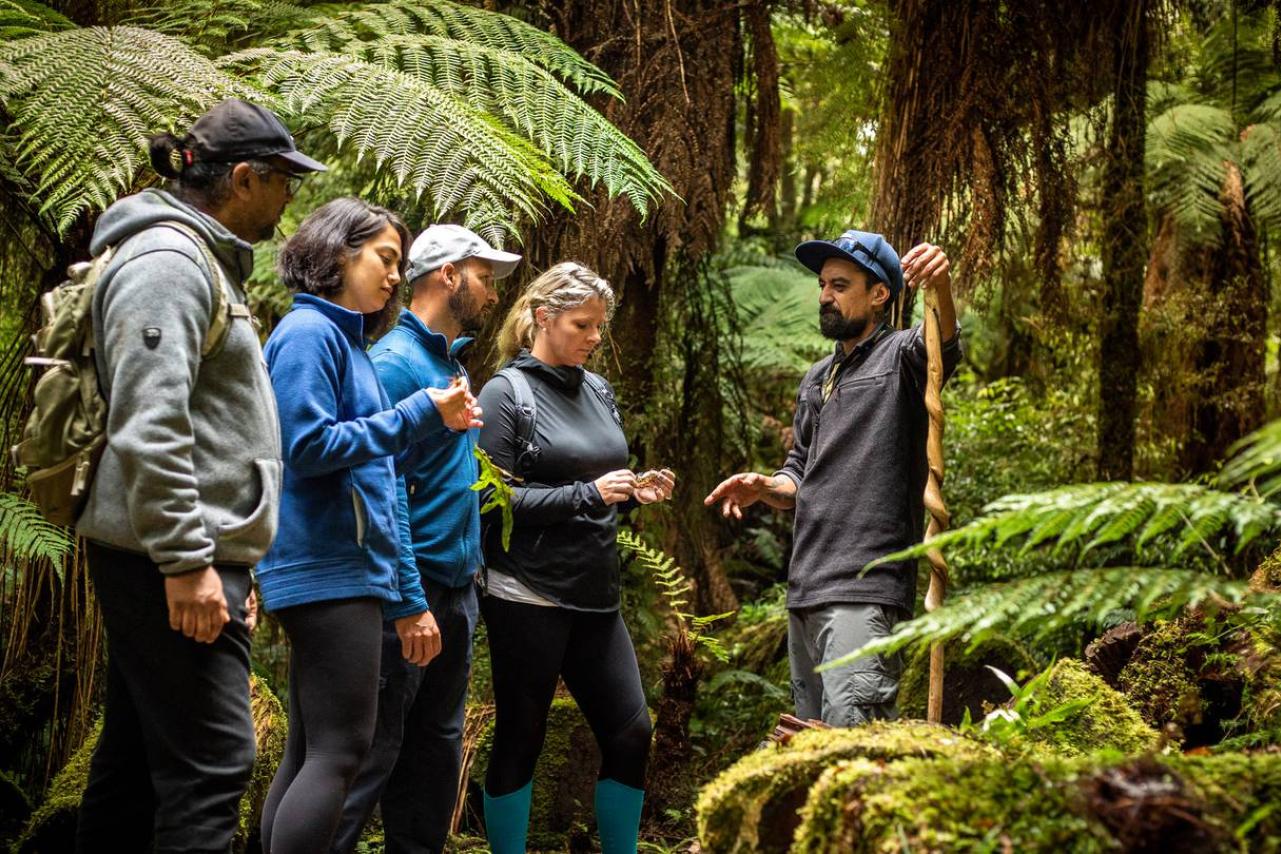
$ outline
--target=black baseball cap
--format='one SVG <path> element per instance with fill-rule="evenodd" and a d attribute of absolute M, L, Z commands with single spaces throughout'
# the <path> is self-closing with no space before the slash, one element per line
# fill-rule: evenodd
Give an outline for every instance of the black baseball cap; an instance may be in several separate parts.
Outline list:
<path fill-rule="evenodd" d="M 280 119 L 269 109 L 238 99 L 228 99 L 211 108 L 192 125 L 185 140 L 185 147 L 195 161 L 233 163 L 276 156 L 289 164 L 290 172 L 299 173 L 326 171 L 327 167 L 297 150 L 293 137 Z"/>

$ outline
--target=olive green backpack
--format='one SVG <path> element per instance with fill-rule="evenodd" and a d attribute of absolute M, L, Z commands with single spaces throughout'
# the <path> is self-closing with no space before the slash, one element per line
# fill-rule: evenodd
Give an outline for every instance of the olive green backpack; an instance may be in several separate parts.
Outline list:
<path fill-rule="evenodd" d="M 15 464 L 27 467 L 26 480 L 31 499 L 51 522 L 64 526 L 75 522 L 88 495 L 88 489 L 106 443 L 107 401 L 101 391 L 95 357 L 92 309 L 97 282 L 116 254 L 111 246 L 91 261 L 71 265 L 67 281 L 41 296 L 42 326 L 33 337 L 35 354 L 24 362 L 44 369 L 34 388 L 34 407 L 24 429 L 23 440 L 11 449 Z M 209 271 L 213 301 L 211 320 L 201 355 L 203 360 L 218 352 L 225 341 L 233 316 L 249 313 L 245 306 L 234 304 L 223 272 L 204 239 L 182 222 L 162 222 L 156 226 L 172 228 L 190 238 L 199 249 Z"/>

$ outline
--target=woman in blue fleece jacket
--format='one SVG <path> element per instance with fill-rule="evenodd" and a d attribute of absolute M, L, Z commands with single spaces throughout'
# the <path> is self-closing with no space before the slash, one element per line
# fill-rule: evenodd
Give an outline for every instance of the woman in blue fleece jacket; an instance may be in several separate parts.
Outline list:
<path fill-rule="evenodd" d="M 348 787 L 372 741 L 375 722 L 383 619 L 394 620 L 406 659 L 424 667 L 439 650 L 439 634 L 423 593 L 410 542 L 405 489 L 395 471 L 394 456 L 443 426 L 461 430 L 479 424 L 473 400 L 464 388 L 420 390 L 391 407 L 366 351 L 367 342 L 393 324 L 400 305 L 394 297 L 403 274 L 409 233 L 394 213 L 353 198 L 340 198 L 314 211 L 281 250 L 278 266 L 281 279 L 295 294 L 292 310 L 272 333 L 264 351 L 278 404 L 283 442 L 284 476 L 277 538 L 257 570 L 264 606 L 276 614 L 290 640 L 289 731 L 285 752 L 264 806 L 262 828 L 263 849 L 271 854 L 328 851 Z"/>

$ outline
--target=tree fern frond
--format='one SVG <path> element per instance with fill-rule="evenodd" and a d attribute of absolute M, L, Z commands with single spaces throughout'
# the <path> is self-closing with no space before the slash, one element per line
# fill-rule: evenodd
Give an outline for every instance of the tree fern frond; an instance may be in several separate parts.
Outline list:
<path fill-rule="evenodd" d="M 94 27 L 30 37 L 0 46 L 0 102 L 11 117 L 10 133 L 0 142 L 12 151 L 8 158 L 32 180 L 41 212 L 64 230 L 88 208 L 104 208 L 129 186 L 146 153 L 146 136 L 191 120 L 218 101 L 231 96 L 253 98 L 256 91 L 223 72 L 179 40 L 152 31 L 130 27 Z"/>
<path fill-rule="evenodd" d="M 418 195 L 429 194 L 437 220 L 457 212 L 466 212 L 468 225 L 483 231 L 487 224 L 480 219 L 515 210 L 533 220 L 540 218 L 547 198 L 571 210 L 576 196 L 565 180 L 528 141 L 502 126 L 498 120 L 450 93 L 400 71 L 379 67 L 350 56 L 254 49 L 219 59 L 222 68 L 253 73 L 264 87 L 279 93 L 284 112 L 326 123 L 342 146 L 352 146 L 358 157 L 373 156 L 379 169 L 393 177 L 397 186 L 408 186 Z M 511 223 L 510 213 L 504 213 L 499 226 L 505 231 Z"/>
<path fill-rule="evenodd" d="M 1243 438 L 1229 449 L 1229 458 L 1218 475 L 1219 485 L 1225 489 L 1252 488 L 1265 498 L 1274 497 L 1281 489 L 1281 420 L 1274 420 Z"/>
<path fill-rule="evenodd" d="M 301 26 L 317 17 L 312 10 L 285 0 L 181 0 L 138 9 L 121 23 L 146 28 L 181 38 L 207 56 L 215 55 L 239 39 L 251 34 L 259 43 L 290 27 Z"/>
<path fill-rule="evenodd" d="M 617 544 L 625 551 L 633 554 L 653 580 L 667 605 L 694 643 L 704 648 L 718 660 L 724 662 L 729 661 L 729 653 L 723 642 L 709 633 L 712 624 L 732 616 L 735 612 L 703 616 L 696 616 L 686 610 L 689 605 L 688 596 L 692 591 L 692 584 L 673 558 L 646 543 L 642 537 L 628 530 L 620 530 L 617 535 Z"/>
<path fill-rule="evenodd" d="M 1175 562 L 1193 549 L 1209 548 L 1213 553 L 1236 553 L 1264 534 L 1281 531 L 1281 507 L 1249 497 L 1192 484 L 1128 483 L 1097 483 L 1068 486 L 1046 492 L 1003 497 L 985 507 L 983 516 L 963 527 L 948 531 L 931 540 L 874 562 L 870 565 L 925 556 L 928 549 L 957 550 L 1022 541 L 1024 551 L 1049 543 L 1058 555 L 1074 551 L 1079 557 L 1100 546 L 1131 540 L 1139 554 L 1163 536 L 1170 535 L 1175 541 L 1160 557 Z"/>
<path fill-rule="evenodd" d="M 1230 111 L 1206 104 L 1186 103 L 1171 107 L 1149 122 L 1146 137 L 1146 157 L 1154 195 L 1160 206 L 1170 209 L 1181 226 L 1195 234 L 1206 234 L 1217 230 L 1222 206 L 1220 198 L 1226 176 L 1225 160 L 1235 160 L 1232 148 L 1236 138 L 1236 127 Z"/>
<path fill-rule="evenodd" d="M 43 559 L 49 561 L 61 579 L 65 560 L 75 546 L 74 539 L 65 528 L 53 524 L 47 521 L 38 507 L 26 499 L 11 493 L 0 493 L 0 548 L 8 559 L 23 561 Z"/>
<path fill-rule="evenodd" d="M 342 4 L 332 3 L 311 7 L 313 12 L 325 16 L 310 27 L 290 36 L 291 45 L 307 50 L 342 51 L 354 42 L 368 42 L 392 36 L 431 35 L 518 54 L 550 71 L 582 93 L 602 93 L 621 100 L 621 93 L 609 77 L 554 35 L 509 16 L 444 0 L 391 0 L 387 2 Z"/>
<path fill-rule="evenodd" d="M 742 360 L 744 365 L 758 371 L 801 374 L 815 361 L 830 351 L 832 344 L 819 333 L 817 290 L 813 276 L 793 263 L 786 266 L 741 266 L 726 270 L 741 335 Z"/>
<path fill-rule="evenodd" d="M 74 28 L 74 23 L 52 8 L 32 0 L 0 0 L 0 42 Z"/>
<path fill-rule="evenodd" d="M 565 173 L 586 177 L 592 185 L 602 183 L 611 195 L 626 195 L 642 215 L 671 188 L 635 143 L 545 69 L 516 52 L 435 36 L 389 36 L 374 42 L 349 46 L 349 51 L 372 64 L 400 71 L 456 96 L 476 108 L 503 117 L 510 127 L 535 143 Z"/>
<path fill-rule="evenodd" d="M 1063 571 L 974 588 L 963 592 L 936 610 L 899 624 L 890 635 L 872 642 L 821 668 L 839 667 L 865 655 L 889 653 L 914 644 L 942 642 L 958 637 L 969 642 L 972 648 L 998 632 L 1016 636 L 1044 638 L 1071 624 L 1100 623 L 1118 610 L 1133 610 L 1138 621 L 1145 621 L 1190 607 L 1241 603 L 1249 599 L 1271 607 L 1281 606 L 1281 594 L 1251 594 L 1245 582 L 1230 580 L 1217 575 L 1177 569 L 1116 567 L 1103 569 Z"/>
<path fill-rule="evenodd" d="M 1250 212 L 1257 224 L 1265 228 L 1281 228 L 1281 131 L 1278 124 L 1253 124 L 1244 131 L 1241 146 L 1241 161 L 1245 192 Z"/>

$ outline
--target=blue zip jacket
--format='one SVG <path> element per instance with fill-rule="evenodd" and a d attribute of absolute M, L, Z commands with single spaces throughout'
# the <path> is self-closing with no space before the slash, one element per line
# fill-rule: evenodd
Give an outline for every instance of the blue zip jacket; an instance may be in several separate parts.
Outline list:
<path fill-rule="evenodd" d="M 398 466 L 405 476 L 409 495 L 409 519 L 415 558 L 421 575 L 447 587 L 459 588 L 469 583 L 482 562 L 480 534 L 479 494 L 471 489 L 479 471 L 473 453 L 478 431 L 455 431 L 443 426 L 401 455 Z M 402 401 L 428 387 L 445 388 L 455 376 L 467 374 L 458 359 L 473 339 L 457 338 L 451 347 L 445 336 L 430 329 L 407 308 L 401 312 L 400 322 L 371 348 L 370 354 L 384 388 L 392 401 Z"/>
<path fill-rule="evenodd" d="M 409 540 L 406 490 L 395 470 L 394 456 L 419 440 L 443 429 L 443 422 L 428 394 L 420 389 L 392 407 L 365 349 L 364 316 L 316 296 L 297 294 L 291 310 L 271 334 L 264 351 L 279 410 L 283 443 L 284 474 L 278 535 L 256 572 L 267 611 L 311 602 L 359 597 L 382 598 L 387 620 L 422 612 L 427 606 Z"/>

